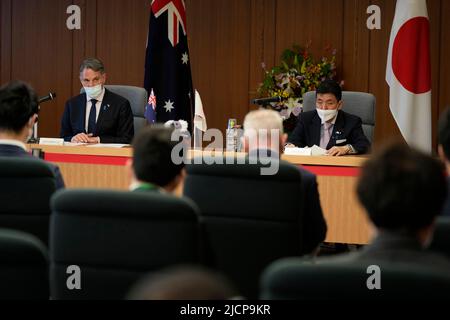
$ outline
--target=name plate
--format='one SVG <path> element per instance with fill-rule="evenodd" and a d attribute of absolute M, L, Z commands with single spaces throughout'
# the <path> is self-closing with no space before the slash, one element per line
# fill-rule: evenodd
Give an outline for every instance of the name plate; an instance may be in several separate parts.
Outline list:
<path fill-rule="evenodd" d="M 64 139 L 58 138 L 40 138 L 39 141 L 39 145 L 43 145 L 58 146 L 63 146 L 64 144 Z"/>

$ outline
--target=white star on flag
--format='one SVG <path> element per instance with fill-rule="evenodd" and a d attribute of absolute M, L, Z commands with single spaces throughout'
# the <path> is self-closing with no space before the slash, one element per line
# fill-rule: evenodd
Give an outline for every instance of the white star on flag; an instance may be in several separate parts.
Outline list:
<path fill-rule="evenodd" d="M 189 57 L 187 52 L 182 55 L 182 60 L 183 64 L 186 64 L 187 65 L 189 61 Z"/>
<path fill-rule="evenodd" d="M 172 112 L 172 111 L 174 108 L 175 110 L 174 103 L 169 100 L 170 101 L 165 102 L 165 106 L 164 107 L 168 113 Z"/>

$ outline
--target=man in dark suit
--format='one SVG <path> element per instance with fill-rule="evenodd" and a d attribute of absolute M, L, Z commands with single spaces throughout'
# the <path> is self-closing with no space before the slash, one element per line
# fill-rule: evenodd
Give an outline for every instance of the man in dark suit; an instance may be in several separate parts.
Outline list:
<path fill-rule="evenodd" d="M 341 110 L 344 102 L 342 100 L 342 90 L 337 82 L 330 80 L 326 80 L 320 84 L 316 92 L 316 110 L 302 113 L 298 116 L 298 123 L 289 140 L 289 144 L 285 147 L 311 147 L 316 145 L 328 150 L 328 154 L 332 156 L 341 156 L 349 154 L 361 154 L 365 153 L 369 150 L 370 144 L 363 131 L 361 118 L 347 113 Z"/>
<path fill-rule="evenodd" d="M 278 112 L 271 110 L 257 110 L 249 113 L 244 120 L 244 128 L 243 145 L 245 152 L 248 152 L 250 157 L 269 157 L 273 160 L 280 161 L 280 155 L 287 139 L 287 135 L 283 133 L 283 121 Z M 304 205 L 303 230 L 303 248 L 305 253 L 312 253 L 318 248 L 319 244 L 325 240 L 327 230 L 327 226 L 322 211 L 318 189 L 317 181 L 315 175 L 299 167 L 299 170 L 301 174 L 304 193 L 298 201 L 303 201 Z"/>
<path fill-rule="evenodd" d="M 447 170 L 447 174 L 450 175 L 450 108 L 447 108 L 441 116 L 439 122 L 439 130 L 438 135 L 439 143 L 438 150 L 440 157 L 445 164 Z M 450 176 L 447 177 L 448 191 L 447 197 L 442 214 L 445 216 L 450 217 Z"/>
<path fill-rule="evenodd" d="M 61 131 L 60 135 L 65 141 L 77 143 L 110 143 L 127 144 L 131 143 L 134 133 L 133 115 L 129 101 L 122 97 L 108 90 L 104 86 L 106 79 L 106 75 L 103 63 L 97 59 L 92 58 L 84 60 L 80 68 L 80 80 L 86 92 L 67 101 L 61 123 Z"/>
<path fill-rule="evenodd" d="M 0 89 L 0 157 L 32 157 L 28 151 L 25 143 L 32 134 L 32 129 L 38 117 L 38 103 L 36 95 L 29 86 L 22 82 L 14 81 Z M 58 167 L 51 164 L 47 164 L 52 170 L 56 179 L 56 188 L 64 188 L 64 182 L 62 176 Z M 42 161 L 37 158 L 36 161 Z"/>
<path fill-rule="evenodd" d="M 133 159 L 129 160 L 127 165 L 131 182 L 130 190 L 135 191 L 165 192 L 174 194 L 178 192 L 181 193 L 180 187 L 183 183 L 185 175 L 184 163 L 179 164 L 175 164 L 172 158 L 172 150 L 179 143 L 171 139 L 173 129 L 164 127 L 163 125 L 155 125 L 153 126 L 144 128 L 136 137 L 133 142 Z"/>
<path fill-rule="evenodd" d="M 431 241 L 433 234 L 436 218 L 441 212 L 447 193 L 447 185 L 444 174 L 445 169 L 440 161 L 420 152 L 410 148 L 405 143 L 397 143 L 387 147 L 364 164 L 361 175 L 357 184 L 357 193 L 360 201 L 366 210 L 370 220 L 376 230 L 376 235 L 373 241 L 360 251 L 349 254 L 338 255 L 334 257 L 318 259 L 317 262 L 359 262 L 378 265 L 382 267 L 383 263 L 405 263 L 412 266 L 437 268 L 442 271 L 450 272 L 450 260 L 436 253 L 425 250 Z"/>

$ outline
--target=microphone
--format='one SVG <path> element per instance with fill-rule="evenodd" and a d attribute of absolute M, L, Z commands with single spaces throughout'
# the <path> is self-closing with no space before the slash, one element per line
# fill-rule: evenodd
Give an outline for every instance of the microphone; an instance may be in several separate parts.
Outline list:
<path fill-rule="evenodd" d="M 50 92 L 47 96 L 42 97 L 38 99 L 38 104 L 44 103 L 48 101 L 54 100 L 56 97 L 56 93 L 54 93 Z"/>
<path fill-rule="evenodd" d="M 284 100 L 282 97 L 270 97 L 272 98 L 266 98 L 254 99 L 250 102 L 253 104 L 258 105 L 265 105 L 267 104 L 280 102 Z"/>

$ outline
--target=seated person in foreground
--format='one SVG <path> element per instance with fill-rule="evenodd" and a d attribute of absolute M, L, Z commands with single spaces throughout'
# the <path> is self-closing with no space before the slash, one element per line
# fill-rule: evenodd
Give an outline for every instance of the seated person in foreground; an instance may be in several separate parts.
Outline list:
<path fill-rule="evenodd" d="M 38 117 L 38 101 L 35 92 L 25 83 L 16 81 L 8 84 L 0 89 L 0 157 L 21 157 L 32 158 L 31 154 L 28 152 L 25 144 L 31 136 L 33 127 Z M 54 174 L 56 179 L 56 189 L 64 188 L 64 182 L 62 176 L 58 167 L 52 164 L 48 163 Z M 39 158 L 35 161 L 42 161 Z"/>
<path fill-rule="evenodd" d="M 132 110 L 129 101 L 105 88 L 106 76 L 104 65 L 100 60 L 91 58 L 84 60 L 80 68 L 80 80 L 86 92 L 67 101 L 61 123 L 61 130 L 60 135 L 66 142 L 81 143 L 105 143 L 130 144 L 133 138 L 134 132 L 134 126 Z"/>
<path fill-rule="evenodd" d="M 172 161 L 172 149 L 180 142 L 171 141 L 173 130 L 162 125 L 154 125 L 143 128 L 133 141 L 133 158 L 127 164 L 131 181 L 130 190 L 135 191 L 146 191 L 176 193 L 180 192 L 185 176 L 184 162 L 178 165 Z"/>
<path fill-rule="evenodd" d="M 224 276 L 200 267 L 179 266 L 166 269 L 148 276 L 137 283 L 131 290 L 127 298 L 129 300 L 226 300 L 238 297 L 237 291 Z"/>
<path fill-rule="evenodd" d="M 251 111 L 245 118 L 244 123 L 244 135 L 242 140 L 245 152 L 249 153 L 250 157 L 255 156 L 268 156 L 279 160 L 280 155 L 287 138 L 283 131 L 283 121 L 278 112 L 271 110 L 261 110 Z M 298 169 L 301 174 L 304 193 L 297 201 L 304 201 L 303 233 L 303 246 L 305 254 L 313 252 L 326 237 L 327 227 L 322 211 L 318 190 L 317 180 L 315 175 L 299 167 Z M 265 139 L 261 139 L 262 135 L 267 135 Z"/>
<path fill-rule="evenodd" d="M 450 217 L 450 108 L 447 108 L 441 116 L 439 122 L 439 132 L 438 130 L 439 143 L 438 150 L 441 160 L 445 163 L 447 171 L 447 178 L 448 192 L 447 197 L 442 213 L 443 216 Z"/>
<path fill-rule="evenodd" d="M 362 154 L 367 153 L 370 147 L 370 143 L 364 134 L 362 127 L 362 120 L 358 117 L 345 112 L 341 110 L 344 103 L 342 100 L 342 90 L 338 83 L 332 80 L 326 80 L 320 84 L 316 92 L 316 110 L 301 113 L 298 118 L 298 123 L 289 140 L 289 144 L 285 147 L 311 147 L 315 145 L 319 146 L 324 149 L 328 150 L 327 154 L 334 156 L 340 156 L 352 154 Z"/>
<path fill-rule="evenodd" d="M 443 256 L 426 250 L 432 238 L 435 225 L 435 219 L 441 212 L 447 192 L 447 187 L 444 172 L 444 166 L 436 159 L 413 149 L 402 143 L 397 143 L 386 148 L 365 163 L 357 185 L 357 194 L 360 201 L 366 210 L 370 220 L 376 230 L 376 236 L 370 244 L 358 252 L 320 259 L 316 261 L 351 262 L 360 261 L 364 263 L 406 263 L 412 266 L 436 268 L 440 271 L 450 272 L 450 261 Z"/>

